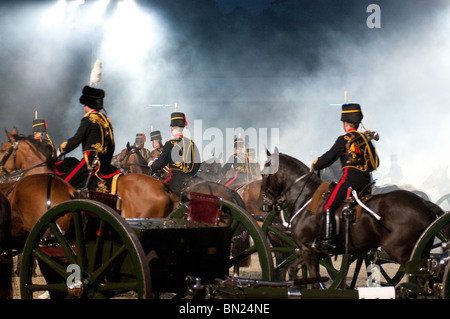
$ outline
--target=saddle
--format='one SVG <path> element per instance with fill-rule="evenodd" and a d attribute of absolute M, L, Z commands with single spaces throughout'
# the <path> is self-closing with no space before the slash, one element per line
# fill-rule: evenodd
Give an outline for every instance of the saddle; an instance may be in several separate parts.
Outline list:
<path fill-rule="evenodd" d="M 124 174 L 116 168 L 116 169 L 109 173 L 104 173 L 98 172 L 100 173 L 95 174 L 91 177 L 91 181 L 89 184 L 89 189 L 104 193 L 116 194 L 117 190 L 117 185 L 119 177 Z"/>
<path fill-rule="evenodd" d="M 337 184 L 334 182 L 330 183 L 322 182 L 313 195 L 311 202 L 308 206 L 307 209 L 310 213 L 316 216 L 317 224 L 320 226 L 325 204 L 333 191 Z M 350 221 L 353 222 L 357 221 L 361 216 L 362 208 L 356 201 L 352 196 L 349 196 L 336 211 L 336 216 L 338 216 L 339 220 L 343 220 L 343 216 L 344 210 L 347 214 L 350 213 Z M 374 195 L 371 194 L 371 187 L 374 183 L 369 183 L 358 195 L 359 199 L 365 204 L 372 199 Z"/>
<path fill-rule="evenodd" d="M 116 167 L 110 164 L 102 164 L 100 171 L 94 168 L 91 173 L 89 177 L 79 185 L 72 185 L 78 189 L 82 189 L 86 187 L 86 183 L 88 183 L 87 188 L 88 190 L 103 193 L 116 194 L 117 190 L 117 185 L 118 179 L 123 173 Z M 80 162 L 78 159 L 71 157 L 67 157 L 63 160 L 55 163 L 55 168 L 54 170 L 57 175 L 62 178 Z"/>

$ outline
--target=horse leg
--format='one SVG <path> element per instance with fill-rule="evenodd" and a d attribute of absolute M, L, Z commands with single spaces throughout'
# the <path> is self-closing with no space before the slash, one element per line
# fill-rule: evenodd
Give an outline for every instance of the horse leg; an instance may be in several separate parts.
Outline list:
<path fill-rule="evenodd" d="M 319 264 L 319 256 L 315 251 L 308 247 L 304 246 L 301 249 L 303 260 L 309 274 L 308 275 L 309 278 L 316 278 L 320 277 Z"/>
<path fill-rule="evenodd" d="M 300 249 L 301 253 L 301 258 L 300 262 L 307 268 L 308 273 L 308 277 L 312 278 L 316 278 L 320 277 L 319 264 L 319 255 L 312 249 L 311 245 L 317 233 L 319 227 L 317 225 L 315 216 L 306 212 L 302 213 L 297 218 L 293 219 L 291 224 L 292 228 L 292 236 L 295 242 Z"/>
<path fill-rule="evenodd" d="M 305 264 L 303 257 L 300 256 L 290 264 L 287 272 L 289 277 L 289 279 L 294 280 L 298 279 L 298 272 Z"/>

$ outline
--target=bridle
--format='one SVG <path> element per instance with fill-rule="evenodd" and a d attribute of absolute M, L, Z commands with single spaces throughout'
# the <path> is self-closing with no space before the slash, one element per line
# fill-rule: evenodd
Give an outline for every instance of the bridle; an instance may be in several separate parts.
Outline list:
<path fill-rule="evenodd" d="M 146 162 L 145 161 L 145 160 L 142 156 L 139 151 L 136 147 L 129 147 L 131 148 L 127 150 L 124 155 L 123 158 L 119 158 L 119 162 L 121 166 L 125 170 L 129 171 L 131 166 L 135 166 L 144 168 L 148 168 L 148 165 L 144 164 L 130 163 L 128 163 L 128 161 L 131 155 L 136 154 L 138 157 L 138 161 L 142 163 Z"/>
<path fill-rule="evenodd" d="M 295 201 L 294 202 L 294 206 L 300 196 L 303 192 L 304 186 L 305 188 L 307 182 L 314 172 L 308 172 L 303 175 L 299 177 L 288 186 L 284 191 L 279 194 L 271 189 L 270 188 L 270 178 L 272 174 L 262 174 L 263 179 L 266 178 L 266 185 L 262 191 L 263 197 L 263 208 L 262 206 L 263 211 L 269 211 L 270 206 L 274 206 L 277 211 L 281 210 L 281 205 L 285 200 L 285 196 L 290 189 L 299 182 L 306 178 L 307 178 L 304 184 L 302 189 L 299 193 Z M 269 195 L 274 199 L 269 199 L 267 195 Z"/>
<path fill-rule="evenodd" d="M 23 175 L 24 173 L 36 168 L 46 165 L 52 158 L 44 161 L 25 170 L 21 170 L 21 168 L 17 166 L 16 161 L 17 155 L 17 151 L 19 147 L 19 144 L 21 140 L 14 141 L 9 140 L 7 141 L 12 145 L 6 151 L 2 150 L 0 152 L 5 153 L 1 160 L 0 161 L 0 169 L 4 174 L 4 176 L 12 175 L 14 176 L 13 172 L 20 170 L 22 171 L 16 175 Z M 13 158 L 13 169 L 10 171 L 7 170 L 5 166 L 6 163 L 12 154 Z"/>
<path fill-rule="evenodd" d="M 17 155 L 16 155 L 19 144 L 20 141 L 9 141 L 11 140 L 7 141 L 12 145 L 5 151 L 0 151 L 5 153 L 1 160 L 0 161 L 0 168 L 4 173 L 6 175 L 10 174 L 11 172 L 16 170 L 18 169 L 16 165 L 16 159 Z M 13 155 L 13 166 L 14 166 L 13 170 L 8 172 L 8 171 L 4 166 L 11 155 Z"/>

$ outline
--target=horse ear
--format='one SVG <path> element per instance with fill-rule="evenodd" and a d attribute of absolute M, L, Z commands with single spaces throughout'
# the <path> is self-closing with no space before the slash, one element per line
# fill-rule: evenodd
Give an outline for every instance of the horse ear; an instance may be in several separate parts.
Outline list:
<path fill-rule="evenodd" d="M 14 126 L 12 132 L 13 135 L 18 135 L 18 131 L 17 127 Z"/>
<path fill-rule="evenodd" d="M 13 136 L 10 132 L 5 129 L 6 134 L 8 137 L 9 141 L 15 141 L 14 137 Z"/>
<path fill-rule="evenodd" d="M 266 153 L 269 158 L 271 155 L 270 151 L 266 148 Z"/>

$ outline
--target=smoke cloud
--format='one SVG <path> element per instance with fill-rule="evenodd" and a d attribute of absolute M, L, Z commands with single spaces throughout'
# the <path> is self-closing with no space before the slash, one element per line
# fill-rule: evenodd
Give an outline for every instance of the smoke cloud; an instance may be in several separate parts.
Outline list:
<path fill-rule="evenodd" d="M 133 143 L 136 133 L 144 132 L 149 137 L 151 127 L 162 132 L 164 140 L 170 139 L 169 118 L 176 102 L 180 111 L 186 113 L 190 133 L 195 131 L 194 121 L 201 120 L 202 129 L 217 128 L 225 134 L 227 128 L 279 128 L 279 150 L 301 160 L 308 165 L 330 147 L 342 130 L 339 106 L 331 105 L 343 103 L 346 90 L 350 102 L 360 103 L 364 114 L 363 127 L 380 133 L 380 140 L 375 144 L 382 164 L 374 176 L 379 184 L 409 184 L 424 191 L 434 199 L 450 192 L 446 138 L 450 136 L 448 103 L 450 99 L 448 87 L 450 73 L 449 6 L 447 1 L 307 1 L 278 0 L 264 2 L 265 8 L 229 7 L 230 2 L 207 0 L 188 2 L 182 0 L 166 1 L 161 0 L 135 1 L 135 6 L 126 8 L 114 0 L 102 16 L 93 16 L 92 9 L 96 2 L 87 0 L 76 12 L 55 18 L 55 1 L 15 1 L 15 5 L 0 5 L 0 75 L 2 79 L 0 105 L 0 125 L 9 130 L 15 125 L 21 133 L 30 134 L 34 111 L 38 110 L 38 117 L 47 119 L 49 135 L 57 145 L 74 134 L 83 115 L 83 110 L 78 100 L 83 86 L 88 84 L 90 71 L 96 59 L 103 61 L 103 79 L 98 86 L 106 91 L 105 108 L 115 127 L 116 153 L 125 147 L 127 141 Z M 370 14 L 366 9 L 372 2 L 380 6 L 381 28 L 369 28 L 366 21 Z M 402 170 L 395 175 L 391 169 L 395 159 Z M 258 149 L 259 161 L 265 162 L 264 149 Z"/>

